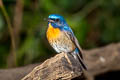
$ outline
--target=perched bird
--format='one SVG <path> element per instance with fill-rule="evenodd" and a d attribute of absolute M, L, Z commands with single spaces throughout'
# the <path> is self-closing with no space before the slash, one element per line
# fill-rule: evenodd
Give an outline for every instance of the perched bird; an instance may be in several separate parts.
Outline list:
<path fill-rule="evenodd" d="M 63 17 L 57 14 L 52 14 L 48 16 L 48 28 L 46 34 L 46 38 L 47 36 L 48 41 L 52 47 L 53 47 L 55 51 L 59 53 L 63 52 L 72 54 L 72 55 L 75 59 L 79 60 L 80 63 L 82 68 L 86 70 L 87 69 L 83 61 L 82 51 L 79 45 L 78 41 L 75 36 L 72 30 L 68 25 Z"/>

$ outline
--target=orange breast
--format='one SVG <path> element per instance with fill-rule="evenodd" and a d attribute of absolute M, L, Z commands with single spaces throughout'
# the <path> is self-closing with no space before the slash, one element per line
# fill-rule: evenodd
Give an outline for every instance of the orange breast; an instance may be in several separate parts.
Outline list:
<path fill-rule="evenodd" d="M 58 38 L 60 34 L 60 32 L 59 28 L 54 28 L 49 22 L 49 24 L 48 27 L 49 25 L 46 35 L 47 35 L 47 39 L 50 40 L 52 40 Z"/>

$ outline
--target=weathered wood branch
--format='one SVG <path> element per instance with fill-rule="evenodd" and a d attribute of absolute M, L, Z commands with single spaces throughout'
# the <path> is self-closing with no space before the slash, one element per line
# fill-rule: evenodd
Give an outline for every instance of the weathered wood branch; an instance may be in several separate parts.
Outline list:
<path fill-rule="evenodd" d="M 50 76 L 53 76 L 45 72 L 51 72 L 52 70 L 54 70 L 53 72 L 54 72 L 54 74 L 58 74 L 59 75 L 65 74 L 61 72 L 65 68 L 66 71 L 72 72 L 71 70 L 73 70 L 73 73 L 75 73 L 75 74 L 70 73 L 72 74 L 72 76 L 76 77 L 81 75 L 80 70 L 79 73 L 76 72 L 76 70 L 81 68 L 78 68 L 79 65 L 78 64 L 76 64 L 74 62 L 72 64 L 73 65 L 73 68 L 71 66 L 68 66 L 69 63 L 67 63 L 67 59 L 64 59 L 64 57 L 63 54 L 58 54 L 54 57 L 51 60 L 53 60 L 55 58 L 57 59 L 55 60 L 56 62 L 55 63 L 59 63 L 59 64 L 62 64 L 59 66 L 56 64 L 56 65 L 54 65 L 50 62 L 50 63 L 46 63 L 50 61 L 50 59 L 46 60 L 43 64 L 39 65 L 39 64 L 34 64 L 29 66 L 26 66 L 26 67 L 16 68 L 16 69 L 0 70 L 0 78 L 1 80 L 19 80 L 19 79 L 22 79 L 24 75 L 25 76 L 26 74 L 28 74 L 24 79 L 27 77 L 29 78 L 30 76 L 31 75 L 32 78 L 33 76 L 36 77 L 37 75 L 34 74 L 38 74 L 38 76 L 40 76 L 43 75 L 44 76 L 43 74 L 39 74 L 39 73 L 45 73 L 48 77 L 46 77 L 49 78 Z M 84 55 L 83 56 L 84 56 L 85 63 L 87 64 L 87 67 L 88 67 L 88 72 L 89 72 L 88 74 L 90 73 L 91 76 L 94 76 L 105 72 L 112 71 L 112 70 L 120 70 L 120 57 L 119 56 L 120 56 L 120 43 L 117 44 L 112 44 L 105 47 L 102 47 L 102 48 L 97 48 L 98 49 L 88 50 L 88 51 L 84 51 Z M 40 70 L 42 67 L 41 66 L 47 65 L 47 68 L 49 66 L 49 68 L 53 68 L 50 71 L 47 70 L 46 71 L 44 71 L 46 68 L 44 68 L 44 70 L 42 71 Z M 63 66 L 63 68 L 61 68 L 61 70 L 58 71 L 57 73 L 55 73 L 55 67 L 57 70 L 59 67 Z M 36 68 L 33 69 L 33 67 L 35 67 L 36 65 L 38 65 Z M 62 58 L 62 60 L 61 60 L 62 62 L 59 61 L 60 58 Z M 70 60 L 72 60 L 72 58 L 70 57 Z M 48 65 L 52 64 L 51 66 Z M 75 65 L 78 65 L 78 66 L 75 66 Z M 74 67 L 76 67 L 75 70 Z M 37 69 L 40 69 L 37 71 Z M 64 78 L 66 75 L 64 75 Z M 54 76 L 54 77 L 57 77 L 57 76 Z M 32 71 L 32 69 L 34 70 Z M 31 70 L 32 72 L 30 72 Z M 54 61 L 51 61 L 54 62 Z M 65 66 L 67 66 L 65 67 Z M 58 61 L 57 61 L 58 60 Z M 44 72 L 43 71 L 44 71 Z M 59 72 L 60 71 L 60 72 Z M 29 73 L 30 72 L 30 73 Z M 36 73 L 35 73 L 36 72 Z M 61 73 L 60 72 L 61 72 Z M 28 73 L 29 73 L 29 74 Z M 31 74 L 32 74 L 32 75 Z M 68 76 L 68 75 L 67 75 Z M 29 76 L 29 77 L 28 76 Z M 69 76 L 70 77 L 70 76 Z M 43 78 L 43 77 L 42 77 Z M 27 79 L 26 80 L 27 80 Z"/>
<path fill-rule="evenodd" d="M 88 72 L 93 75 L 95 75 L 110 71 L 120 70 L 120 43 L 116 44 L 111 44 L 105 47 L 95 49 L 87 51 L 84 51 L 85 55 L 84 54 L 85 61 L 88 67 Z"/>
<path fill-rule="evenodd" d="M 38 66 L 33 69 L 34 70 L 22 79 L 23 80 L 70 80 L 76 77 L 81 76 L 82 76 L 82 70 L 81 70 L 79 62 L 76 60 L 75 62 L 75 59 L 69 54 L 63 53 L 61 53 L 52 58 L 45 61 L 45 62 Z"/>

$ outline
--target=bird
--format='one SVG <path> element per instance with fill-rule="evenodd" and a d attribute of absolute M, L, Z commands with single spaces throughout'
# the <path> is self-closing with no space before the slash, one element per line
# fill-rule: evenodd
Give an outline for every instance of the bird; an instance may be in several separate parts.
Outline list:
<path fill-rule="evenodd" d="M 63 16 L 62 16 L 58 14 L 50 14 L 48 17 L 48 26 L 46 32 L 46 37 L 49 43 L 57 53 L 59 53 L 63 52 L 72 54 L 72 55 L 77 61 L 78 59 L 83 70 L 87 70 L 87 68 L 83 60 L 82 51 L 81 47 L 80 46 L 78 41 L 69 25 L 67 23 Z"/>

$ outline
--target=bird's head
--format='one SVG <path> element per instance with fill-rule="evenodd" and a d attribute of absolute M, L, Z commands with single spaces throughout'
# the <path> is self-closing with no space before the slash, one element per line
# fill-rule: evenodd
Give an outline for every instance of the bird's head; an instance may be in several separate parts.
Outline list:
<path fill-rule="evenodd" d="M 61 16 L 57 14 L 51 14 L 50 16 L 49 14 L 48 20 L 48 24 L 50 24 L 55 28 L 60 28 L 64 26 L 64 25 L 68 25 L 67 24 L 64 18 Z"/>

